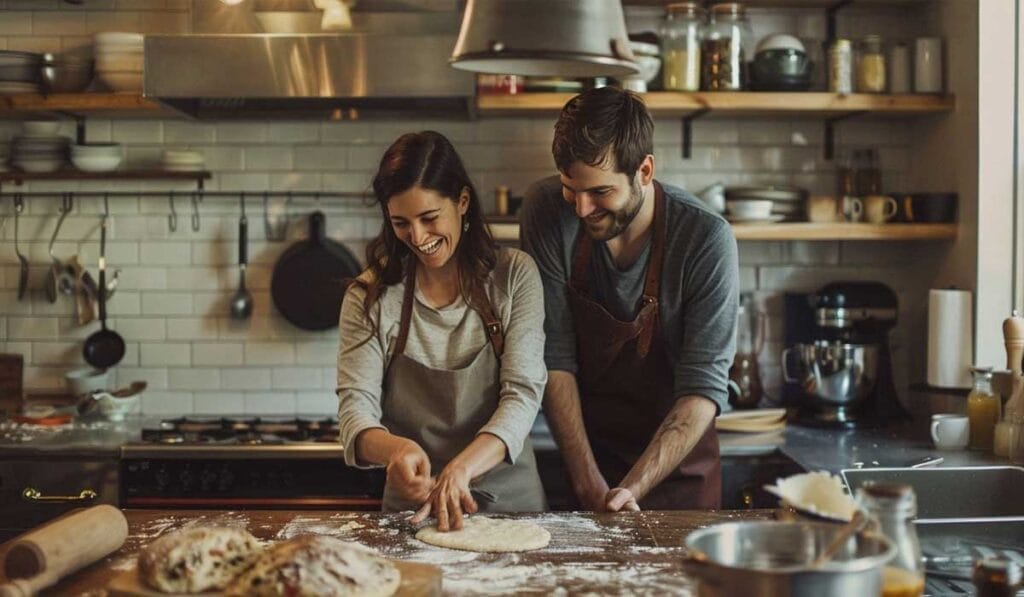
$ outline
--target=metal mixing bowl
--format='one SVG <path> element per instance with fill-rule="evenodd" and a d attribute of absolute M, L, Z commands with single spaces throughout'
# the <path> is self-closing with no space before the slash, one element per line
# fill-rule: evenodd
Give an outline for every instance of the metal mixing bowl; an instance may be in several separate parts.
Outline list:
<path fill-rule="evenodd" d="M 70 61 L 48 54 L 46 54 L 41 69 L 41 79 L 48 93 L 70 93 L 82 91 L 90 84 L 94 76 L 94 63 L 90 61 Z"/>
<path fill-rule="evenodd" d="M 871 344 L 850 344 L 838 342 L 817 341 L 812 344 L 799 344 L 782 352 L 783 371 L 787 382 L 800 384 L 805 394 L 811 401 L 813 406 L 832 408 L 856 406 L 865 400 L 874 389 L 877 378 L 878 346 Z M 789 354 L 795 354 L 798 368 L 795 376 L 789 375 L 792 370 Z"/>
<path fill-rule="evenodd" d="M 740 522 L 720 524 L 693 532 L 684 540 L 689 553 L 685 565 L 687 571 L 698 577 L 701 597 L 756 595 L 760 597 L 819 597 L 825 595 L 877 595 L 881 593 L 883 565 L 893 557 L 896 550 L 884 535 L 868 532 L 860 532 L 850 537 L 833 559 L 818 568 L 812 567 L 812 563 L 827 547 L 842 526 L 826 523 L 792 522 Z"/>

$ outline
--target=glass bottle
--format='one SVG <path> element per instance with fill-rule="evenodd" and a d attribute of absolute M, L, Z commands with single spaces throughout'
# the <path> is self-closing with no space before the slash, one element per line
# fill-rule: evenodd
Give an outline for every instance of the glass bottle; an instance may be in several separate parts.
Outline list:
<path fill-rule="evenodd" d="M 660 31 L 663 67 L 663 86 L 665 90 L 688 91 L 698 91 L 700 87 L 700 49 L 704 11 L 697 2 L 681 2 L 670 4 L 666 7 L 666 16 Z"/>
<path fill-rule="evenodd" d="M 857 493 L 858 500 L 871 519 L 878 523 L 878 531 L 891 541 L 896 551 L 895 555 L 883 569 L 883 578 L 882 597 L 919 597 L 924 591 L 924 571 L 921 550 L 913 520 L 916 515 L 916 497 L 913 490 L 909 485 L 894 483 L 879 483 L 858 488 Z"/>
<path fill-rule="evenodd" d="M 712 6 L 710 20 L 701 44 L 701 89 L 708 91 L 739 91 L 747 86 L 746 68 L 750 44 L 752 44 L 752 32 L 745 7 L 742 3 L 721 3 Z"/>
<path fill-rule="evenodd" d="M 1000 420 L 1001 400 L 994 392 L 991 385 L 992 375 L 992 367 L 975 367 L 971 369 L 974 378 L 972 391 L 968 394 L 967 405 L 967 411 L 970 428 L 970 436 L 969 445 L 972 449 L 983 450 L 991 452 L 994 447 L 995 424 Z"/>
<path fill-rule="evenodd" d="M 857 172 L 859 154 L 858 150 L 844 151 L 840 165 L 837 172 L 837 194 L 840 198 L 857 196 L 857 184 L 858 170 Z"/>
<path fill-rule="evenodd" d="M 886 60 L 883 50 L 882 37 L 875 35 L 869 35 L 862 40 L 857 60 L 857 91 L 861 93 L 883 93 L 886 89 Z"/>
<path fill-rule="evenodd" d="M 864 149 L 859 152 L 859 161 L 856 165 L 857 169 L 856 182 L 856 196 L 862 197 L 881 194 L 882 190 L 881 170 L 878 157 L 878 152 L 874 149 Z"/>
<path fill-rule="evenodd" d="M 972 577 L 976 592 L 976 597 L 1014 597 L 1022 581 L 1022 575 L 1021 566 L 1010 560 L 997 557 L 990 557 L 979 560 L 975 565 Z"/>
<path fill-rule="evenodd" d="M 840 94 L 848 94 L 853 92 L 853 54 L 851 41 L 847 39 L 836 39 L 830 47 L 828 53 L 829 61 L 828 78 L 830 91 Z"/>

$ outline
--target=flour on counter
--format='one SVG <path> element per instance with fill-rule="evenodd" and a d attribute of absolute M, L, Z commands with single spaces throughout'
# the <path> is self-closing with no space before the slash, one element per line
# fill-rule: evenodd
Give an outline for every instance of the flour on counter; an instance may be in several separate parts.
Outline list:
<path fill-rule="evenodd" d="M 275 537 L 277 539 L 286 539 L 305 534 L 314 534 L 341 537 L 349 535 L 351 531 L 365 528 L 365 525 L 357 521 L 353 520 L 338 524 L 332 522 L 337 519 L 342 520 L 352 518 L 352 515 L 341 514 L 332 516 L 326 521 L 319 517 L 296 516 L 282 527 Z"/>
<path fill-rule="evenodd" d="M 595 562 L 569 568 L 548 563 L 499 567 L 490 566 L 471 569 L 445 570 L 443 589 L 445 594 L 466 595 L 520 593 L 567 594 L 562 585 L 572 584 L 573 594 L 592 592 L 607 595 L 608 587 L 615 586 L 618 594 L 631 595 L 691 595 L 691 583 L 687 578 L 670 576 L 662 574 L 669 564 L 638 564 L 625 567 L 607 562 Z"/>

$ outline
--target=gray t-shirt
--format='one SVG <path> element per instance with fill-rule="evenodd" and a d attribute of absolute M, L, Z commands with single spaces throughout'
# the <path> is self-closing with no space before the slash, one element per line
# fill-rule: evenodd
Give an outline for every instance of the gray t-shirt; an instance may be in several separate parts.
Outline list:
<path fill-rule="evenodd" d="M 735 327 L 738 305 L 738 262 L 736 242 L 730 226 L 724 219 L 707 209 L 696 199 L 677 187 L 663 185 L 666 199 L 667 235 L 660 284 L 660 323 L 674 371 L 674 396 L 701 395 L 715 402 L 720 412 L 728 409 L 727 375 L 735 353 Z M 569 308 L 567 291 L 580 223 L 571 204 L 564 201 L 559 176 L 554 176 L 534 183 L 526 192 L 521 217 L 520 241 L 523 249 L 535 258 L 544 285 L 545 321 L 545 359 L 548 369 L 577 373 L 576 340 L 572 315 Z M 650 250 L 650 240 L 634 264 L 624 271 L 617 268 L 604 242 L 595 240 L 589 272 L 591 296 L 619 320 L 633 320 L 638 312 Z"/>
<path fill-rule="evenodd" d="M 500 362 L 500 394 L 498 408 L 479 433 L 486 432 L 499 437 L 507 447 L 507 461 L 514 464 L 523 448 L 540 406 L 548 374 L 542 357 L 544 343 L 542 286 L 536 267 L 530 256 L 516 249 L 499 249 L 497 262 L 486 286 L 488 297 L 504 329 L 504 352 Z M 352 466 L 367 466 L 355 458 L 355 439 L 362 430 L 385 427 L 381 423 L 384 374 L 393 355 L 399 331 L 405 284 L 401 282 L 388 287 L 371 309 L 372 321 L 366 318 L 363 308 L 364 289 L 353 284 L 346 293 L 341 309 L 339 326 L 340 338 L 336 392 L 339 397 L 339 441 L 344 447 L 346 463 Z M 453 304 L 440 309 L 428 306 L 416 288 L 405 355 L 428 367 L 440 369 L 462 369 L 489 343 L 483 320 L 461 297 Z"/>

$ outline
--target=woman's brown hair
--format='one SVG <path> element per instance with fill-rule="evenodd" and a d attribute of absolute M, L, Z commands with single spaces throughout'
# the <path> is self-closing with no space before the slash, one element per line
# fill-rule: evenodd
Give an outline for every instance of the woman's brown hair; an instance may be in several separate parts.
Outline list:
<path fill-rule="evenodd" d="M 417 259 L 406 245 L 397 238 L 390 222 L 387 205 L 391 198 L 414 187 L 433 191 L 456 203 L 465 188 L 469 195 L 468 209 L 462 220 L 469 225 L 461 236 L 454 256 L 458 270 L 462 297 L 475 308 L 473 297 L 482 296 L 486 279 L 495 266 L 497 246 L 490 235 L 483 218 L 478 194 L 467 173 L 461 159 L 449 140 L 435 130 L 403 134 L 384 153 L 372 184 L 375 198 L 381 209 L 384 221 L 379 235 L 367 245 L 366 259 L 371 276 L 362 276 L 358 283 L 365 288 L 364 312 L 368 320 L 372 321 L 371 310 L 387 287 L 395 285 L 404 278 L 412 259 Z"/>

